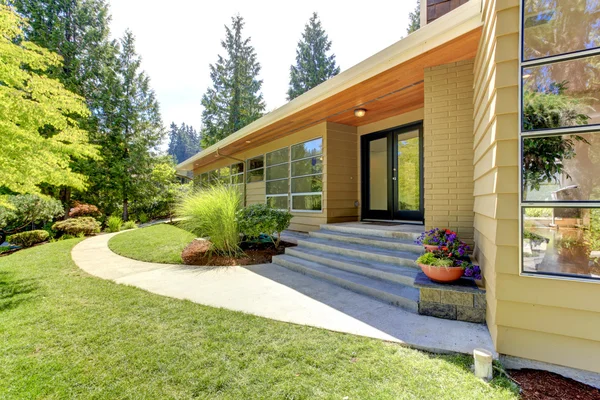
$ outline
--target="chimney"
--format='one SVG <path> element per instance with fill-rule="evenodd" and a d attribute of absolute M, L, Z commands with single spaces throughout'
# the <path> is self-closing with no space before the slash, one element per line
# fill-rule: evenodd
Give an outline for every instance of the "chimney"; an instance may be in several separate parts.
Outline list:
<path fill-rule="evenodd" d="M 469 0 L 421 0 L 421 27 L 429 23 L 457 8 L 461 5 L 465 4 Z"/>

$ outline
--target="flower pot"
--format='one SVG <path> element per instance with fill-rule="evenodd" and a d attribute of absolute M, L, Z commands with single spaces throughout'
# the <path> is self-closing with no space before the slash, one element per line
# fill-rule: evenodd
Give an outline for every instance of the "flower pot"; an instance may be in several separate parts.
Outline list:
<path fill-rule="evenodd" d="M 419 266 L 428 278 L 433 281 L 439 283 L 448 283 L 453 282 L 459 279 L 463 276 L 464 272 L 463 267 L 436 267 L 428 265 L 419 264 Z"/>
<path fill-rule="evenodd" d="M 428 252 L 433 252 L 439 250 L 439 246 L 437 245 L 423 245 L 427 253 Z"/>

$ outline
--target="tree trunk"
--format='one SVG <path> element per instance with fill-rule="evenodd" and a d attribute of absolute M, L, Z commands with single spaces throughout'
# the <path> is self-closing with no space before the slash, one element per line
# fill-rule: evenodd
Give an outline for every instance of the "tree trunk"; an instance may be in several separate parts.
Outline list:
<path fill-rule="evenodd" d="M 71 196 L 71 188 L 67 187 L 64 187 L 61 191 L 61 200 L 64 206 L 64 219 L 68 219 L 69 217 L 70 208 Z"/>
<path fill-rule="evenodd" d="M 126 198 L 124 198 L 123 203 L 123 212 L 122 217 L 123 221 L 128 221 L 129 214 L 128 211 L 128 199 Z"/>

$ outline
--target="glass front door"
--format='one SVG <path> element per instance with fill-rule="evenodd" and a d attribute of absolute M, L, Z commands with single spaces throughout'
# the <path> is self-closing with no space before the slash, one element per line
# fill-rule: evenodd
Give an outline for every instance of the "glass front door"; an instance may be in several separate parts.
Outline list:
<path fill-rule="evenodd" d="M 392 220 L 423 221 L 422 145 L 422 130 L 420 124 L 367 135 L 362 137 L 362 158 L 363 206 L 362 213 L 363 219 Z"/>

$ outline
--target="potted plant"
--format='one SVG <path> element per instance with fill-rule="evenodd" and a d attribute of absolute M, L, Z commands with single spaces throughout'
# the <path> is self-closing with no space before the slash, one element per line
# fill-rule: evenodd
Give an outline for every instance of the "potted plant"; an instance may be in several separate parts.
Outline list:
<path fill-rule="evenodd" d="M 461 278 L 464 273 L 464 269 L 460 266 L 455 266 L 455 261 L 452 259 L 439 254 L 437 255 L 432 252 L 427 252 L 418 258 L 416 262 L 428 278 L 435 282 L 442 283 L 446 283 L 455 281 Z"/>
<path fill-rule="evenodd" d="M 419 245 L 423 245 L 426 251 L 431 252 L 439 250 L 442 246 L 446 244 L 445 240 L 446 232 L 435 227 L 434 229 L 424 232 L 414 242 Z"/>

